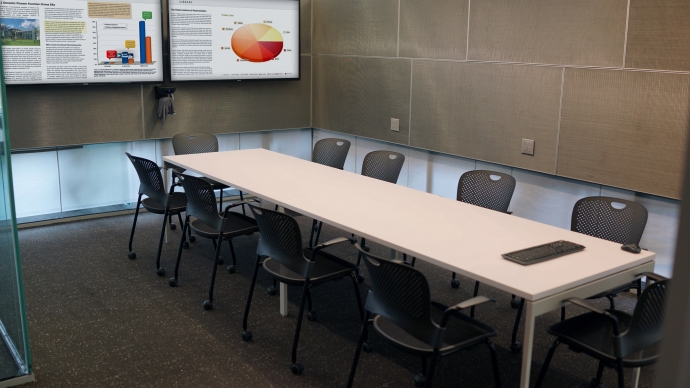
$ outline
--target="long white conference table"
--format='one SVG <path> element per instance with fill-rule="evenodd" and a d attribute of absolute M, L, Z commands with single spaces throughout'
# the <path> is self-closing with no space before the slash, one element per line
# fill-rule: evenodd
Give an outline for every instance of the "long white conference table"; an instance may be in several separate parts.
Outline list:
<path fill-rule="evenodd" d="M 637 279 L 642 272 L 653 271 L 655 254 L 649 251 L 633 254 L 621 250 L 618 244 L 530 220 L 493 211 L 398 185 L 385 182 L 262 149 L 245 150 L 163 157 L 165 162 L 179 166 L 315 219 L 470 278 L 525 299 L 525 320 L 521 379 L 520 386 L 525 388 L 529 386 L 534 334 L 535 317 L 562 307 L 563 301 L 572 297 L 585 298 Z M 501 254 L 557 240 L 565 240 L 585 245 L 584 251 L 529 266 L 523 266 L 503 259 Z M 281 285 L 281 312 L 285 315 L 287 307 L 287 287 Z"/>

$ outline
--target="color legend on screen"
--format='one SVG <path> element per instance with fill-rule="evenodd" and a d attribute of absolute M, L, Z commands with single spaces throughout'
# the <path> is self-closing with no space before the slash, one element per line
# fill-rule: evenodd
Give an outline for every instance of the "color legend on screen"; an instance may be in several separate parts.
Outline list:
<path fill-rule="evenodd" d="M 231 43 L 232 48 L 236 55 L 245 60 L 252 62 L 264 62 L 272 60 L 278 56 L 282 51 L 283 47 L 283 38 L 279 31 L 268 25 L 259 23 L 246 25 L 237 30 L 232 36 Z"/>

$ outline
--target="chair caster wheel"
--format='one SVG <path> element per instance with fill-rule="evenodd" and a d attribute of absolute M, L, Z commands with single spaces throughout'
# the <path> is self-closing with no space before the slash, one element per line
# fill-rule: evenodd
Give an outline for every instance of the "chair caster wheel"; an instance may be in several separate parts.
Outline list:
<path fill-rule="evenodd" d="M 158 268 L 157 271 L 157 275 L 161 277 L 165 276 L 166 272 L 166 269 L 164 268 Z"/>
<path fill-rule="evenodd" d="M 510 304 L 510 306 L 514 309 L 518 309 L 520 304 L 520 302 L 516 297 L 515 299 L 511 299 Z"/>
<path fill-rule="evenodd" d="M 365 341 L 362 345 L 362 350 L 367 353 L 373 351 L 374 347 L 366 342 Z"/>
<path fill-rule="evenodd" d="M 452 278 L 451 283 L 452 288 L 459 288 L 460 284 L 460 281 L 457 279 L 453 279 Z"/>
<path fill-rule="evenodd" d="M 425 387 L 426 383 L 427 380 L 425 376 L 421 374 L 417 374 L 419 375 L 414 376 L 413 380 L 416 387 Z"/>
<path fill-rule="evenodd" d="M 364 281 L 364 276 L 362 274 L 358 274 L 356 275 L 357 283 L 362 284 Z"/>
<path fill-rule="evenodd" d="M 242 337 L 242 339 L 246 342 L 250 341 L 253 337 L 253 335 L 251 331 L 250 330 L 246 330 L 241 333 Z"/>
<path fill-rule="evenodd" d="M 185 249 L 189 249 L 190 245 L 189 246 L 189 242 L 185 241 L 183 244 L 183 248 Z"/>
<path fill-rule="evenodd" d="M 233 274 L 236 272 L 236 267 L 233 265 L 229 265 L 227 268 L 228 273 Z"/>
<path fill-rule="evenodd" d="M 203 302 L 203 309 L 208 311 L 213 309 L 213 305 L 211 301 L 209 300 L 207 300 Z"/>
<path fill-rule="evenodd" d="M 522 344 L 518 342 L 514 342 L 516 343 L 511 344 L 510 349 L 512 353 L 519 353 L 522 349 Z"/>
<path fill-rule="evenodd" d="M 292 363 L 291 369 L 292 373 L 296 375 L 301 375 L 304 369 L 304 367 L 302 364 L 298 363 L 294 363 L 293 365 Z"/>
<path fill-rule="evenodd" d="M 220 256 L 217 263 L 219 264 L 217 265 L 223 265 L 224 263 L 224 261 Z"/>
<path fill-rule="evenodd" d="M 307 317 L 308 320 L 311 321 L 315 321 L 317 319 L 317 315 L 315 310 L 308 312 Z"/>
<path fill-rule="evenodd" d="M 271 286 L 267 288 L 267 291 L 270 296 L 273 296 L 277 294 L 277 290 L 276 287 L 272 286 Z"/>
<path fill-rule="evenodd" d="M 189 236 L 189 241 L 193 243 L 194 242 L 196 241 L 196 237 L 192 235 Z"/>
<path fill-rule="evenodd" d="M 177 287 L 179 283 L 178 284 L 178 279 L 174 278 L 169 278 L 168 281 L 169 286 L 172 287 Z"/>
<path fill-rule="evenodd" d="M 607 387 L 603 384 L 597 382 L 596 378 L 592 378 L 591 382 L 590 383 L 590 387 L 593 388 L 605 388 Z"/>
<path fill-rule="evenodd" d="M 135 260 L 136 258 L 136 253 L 134 252 L 129 252 L 128 254 L 128 258 L 131 260 Z"/>
<path fill-rule="evenodd" d="M 176 228 L 176 224 L 172 223 L 170 225 L 170 229 L 173 230 L 177 229 Z"/>

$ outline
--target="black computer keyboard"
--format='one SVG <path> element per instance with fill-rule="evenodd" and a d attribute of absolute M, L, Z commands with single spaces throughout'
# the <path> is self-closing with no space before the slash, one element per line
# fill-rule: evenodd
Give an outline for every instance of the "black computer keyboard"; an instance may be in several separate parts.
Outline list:
<path fill-rule="evenodd" d="M 529 265 L 538 263 L 583 250 L 585 246 L 562 240 L 553 242 L 516 251 L 501 255 L 506 259 L 523 265 Z"/>

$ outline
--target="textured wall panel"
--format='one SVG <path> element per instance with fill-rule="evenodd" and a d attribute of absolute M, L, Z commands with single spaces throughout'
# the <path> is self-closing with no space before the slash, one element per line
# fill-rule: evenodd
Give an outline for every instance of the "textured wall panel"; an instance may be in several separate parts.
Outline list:
<path fill-rule="evenodd" d="M 137 84 L 127 85 L 20 86 L 7 87 L 7 95 L 9 126 L 11 137 L 12 149 L 48 147 L 52 146 L 138 140 L 142 139 L 141 106 L 141 86 Z"/>
<path fill-rule="evenodd" d="M 312 24 L 312 0 L 300 0 L 300 50 L 302 54 L 310 54 L 312 51 L 312 32 L 311 28 Z"/>
<path fill-rule="evenodd" d="M 404 57 L 425 58 L 466 59 L 468 7 L 469 0 L 400 0 L 400 31 L 399 54 Z"/>
<path fill-rule="evenodd" d="M 311 74 L 310 56 L 301 56 L 301 81 L 288 81 L 194 82 L 178 83 L 175 95 L 176 116 L 167 116 L 165 124 L 157 118 L 158 99 L 156 100 L 153 86 L 144 87 L 144 102 L 147 138 L 162 138 L 171 137 L 178 133 L 191 132 L 226 133 L 277 129 L 310 127 L 310 96 Z"/>
<path fill-rule="evenodd" d="M 331 130 L 402 144 L 408 144 L 411 60 L 325 56 L 314 56 L 313 127 Z M 399 132 L 390 131 L 390 118 L 398 118 L 400 122 Z"/>
<path fill-rule="evenodd" d="M 690 71 L 690 8 L 690 2 L 686 0 L 636 0 L 631 1 L 627 49 L 626 67 L 638 68 Z"/>
<path fill-rule="evenodd" d="M 335 54 L 381 56 L 396 56 L 397 52 L 398 17 L 398 0 L 313 0 L 313 52 L 319 54 Z"/>
<path fill-rule="evenodd" d="M 476 0 L 471 2 L 470 17 L 469 59 L 480 60 L 621 67 L 623 61 L 627 0 Z"/>
<path fill-rule="evenodd" d="M 560 175 L 672 198 L 679 198 L 682 181 L 684 155 L 689 119 L 688 89 L 690 85 L 690 75 L 606 70 L 578 69 L 566 69 L 557 173 Z"/>
<path fill-rule="evenodd" d="M 411 145 L 431 150 L 533 170 L 555 173 L 558 120 L 562 72 L 562 68 L 488 64 L 428 61 L 415 60 L 413 67 Z M 535 139 L 535 156 L 529 156 L 520 154 L 522 138 Z"/>

